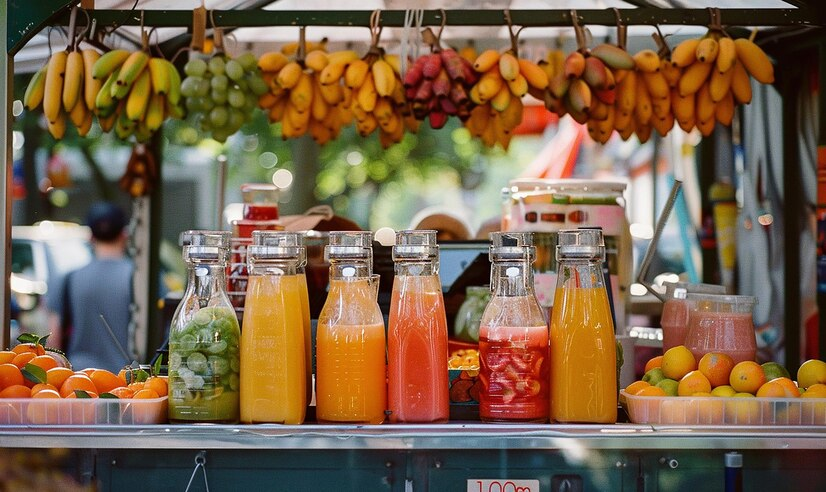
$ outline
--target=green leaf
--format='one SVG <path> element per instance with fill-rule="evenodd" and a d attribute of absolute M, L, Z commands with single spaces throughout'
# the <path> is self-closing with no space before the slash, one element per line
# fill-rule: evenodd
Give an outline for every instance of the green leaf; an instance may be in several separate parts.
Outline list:
<path fill-rule="evenodd" d="M 18 342 L 23 343 L 37 343 L 40 339 L 41 338 L 37 335 L 32 333 L 21 333 L 17 338 Z"/>
<path fill-rule="evenodd" d="M 152 375 L 155 376 L 159 376 L 162 364 L 162 358 L 160 355 L 156 360 L 154 365 L 152 369 Z"/>
<path fill-rule="evenodd" d="M 47 341 L 51 334 L 50 333 L 48 334 L 38 338 L 37 343 L 41 345 L 45 346 Z"/>
<path fill-rule="evenodd" d="M 77 389 L 74 392 L 77 398 L 80 399 L 90 399 L 92 398 L 86 391 Z"/>
<path fill-rule="evenodd" d="M 104 399 L 118 399 L 120 398 L 111 393 L 106 392 L 99 395 L 99 398 Z"/>
<path fill-rule="evenodd" d="M 47 378 L 46 371 L 42 368 L 36 365 L 29 363 L 27 363 L 21 371 L 21 372 L 26 379 L 36 384 L 41 383 L 47 383 Z"/>
<path fill-rule="evenodd" d="M 142 369 L 139 369 L 133 372 L 133 374 L 136 382 L 145 382 L 149 377 L 149 373 Z"/>

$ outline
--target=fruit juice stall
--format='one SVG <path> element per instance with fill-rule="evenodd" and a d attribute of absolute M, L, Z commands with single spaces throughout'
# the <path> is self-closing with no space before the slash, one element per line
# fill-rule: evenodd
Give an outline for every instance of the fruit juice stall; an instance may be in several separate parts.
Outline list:
<path fill-rule="evenodd" d="M 170 334 L 169 385 L 141 399 L 135 394 L 159 382 L 146 380 L 135 392 L 101 372 L 66 375 L 57 397 L 75 395 L 75 400 L 6 402 L 0 408 L 0 447 L 11 450 L 69 449 L 68 471 L 107 490 L 202 488 L 234 489 L 276 479 L 273 489 L 318 490 L 331 486 L 380 490 L 575 490 L 792 488 L 819 490 L 826 486 L 826 395 L 819 395 L 826 377 L 820 364 L 801 363 L 801 333 L 785 330 L 785 359 L 800 387 L 775 366 L 758 367 L 753 349 L 742 366 L 724 357 L 700 357 L 690 336 L 647 366 L 644 377 L 621 390 L 622 411 L 617 419 L 614 340 L 596 340 L 601 356 L 575 368 L 603 381 L 578 387 L 562 377 L 572 368 L 561 363 L 564 336 L 551 319 L 550 364 L 543 360 L 541 340 L 548 330 L 533 292 L 532 269 L 535 251 L 530 233 L 503 232 L 491 238 L 492 310 L 512 316 L 499 326 L 504 334 L 518 326 L 528 333 L 521 359 L 494 358 L 493 320 L 482 324 L 482 378 L 497 374 L 496 361 L 511 360 L 501 371 L 535 371 L 537 378 L 503 389 L 484 383 L 478 420 L 445 415 L 446 401 L 432 403 L 441 411 L 421 417 L 405 413 L 393 388 L 420 368 L 398 369 L 392 328 L 388 333 L 388 401 L 372 400 L 360 421 L 342 417 L 336 404 L 357 396 L 330 389 L 330 357 L 318 358 L 316 421 L 302 422 L 311 394 L 306 336 L 296 332 L 288 342 L 301 355 L 270 375 L 293 375 L 290 404 L 279 417 L 255 417 L 270 410 L 238 399 L 238 388 L 267 382 L 244 368 L 244 351 L 257 342 L 247 338 L 266 324 L 251 315 L 240 333 L 230 305 L 229 316 L 198 308 Z M 750 102 L 753 87 L 776 79 L 782 96 L 799 104 L 800 87 L 820 88 L 819 80 L 805 78 L 796 57 L 823 64 L 823 18 L 812 2 L 788 1 L 772 8 L 657 8 L 645 1 L 621 3 L 619 10 L 421 10 L 419 26 L 498 26 L 510 32 L 511 53 L 487 52 L 465 62 L 455 52 L 402 67 L 379 46 L 381 28 L 409 26 L 411 10 L 278 11 L 245 4 L 223 10 L 82 10 L 82 16 L 61 1 L 4 4 L 0 11 L 6 20 L 3 109 L 9 116 L 1 141 L 10 163 L 13 57 L 33 34 L 47 25 L 74 27 L 85 18 L 90 24 L 190 29 L 195 38 L 207 27 L 358 26 L 371 28 L 371 47 L 366 57 L 348 50 L 329 54 L 301 38 L 297 56 L 277 52 L 175 66 L 148 50 L 150 36 L 140 32 L 147 53 L 112 50 L 104 54 L 72 50 L 51 56 L 24 96 L 26 107 L 45 113 L 48 131 L 59 139 L 71 124 L 84 136 L 95 117 L 101 129 L 151 143 L 166 118 L 182 117 L 185 110 L 209 119 L 203 129 L 219 142 L 234 134 L 257 104 L 281 125 L 284 139 L 310 134 L 319 144 L 336 137 L 342 125 L 353 121 L 362 136 L 377 132 L 386 148 L 424 121 L 438 129 L 449 116 L 460 116 L 484 144 L 506 147 L 521 116 L 522 98 L 528 92 L 552 111 L 584 123 L 594 141 L 607 141 L 614 133 L 644 141 L 678 126 L 712 136 L 701 143 L 700 183 L 710 188 L 715 162 L 731 151 L 731 134 L 714 130 L 730 124 L 737 108 Z M 815 176 L 798 165 L 824 136 L 804 132 L 795 103 L 782 105 L 782 174 L 772 176 L 783 190 L 784 306 L 801 305 L 801 281 L 810 263 L 798 242 L 806 226 L 796 214 L 806 206 L 800 188 Z M 382 320 L 376 305 L 371 234 L 331 232 L 327 252 L 331 268 L 330 295 L 359 300 L 358 319 L 346 321 L 380 337 Z M 299 308 L 305 253 L 295 235 L 257 230 L 248 245 L 250 288 L 268 282 L 274 267 L 287 285 L 279 301 L 293 318 L 309 316 Z M 586 229 L 559 236 L 561 290 L 586 291 L 605 319 L 610 319 L 600 259 L 606 254 L 601 232 Z M 659 36 L 660 53 L 644 49 L 631 58 L 620 44 L 599 43 L 590 50 L 582 25 L 707 25 L 711 34 L 671 46 Z M 427 298 L 439 255 L 434 235 L 401 232 L 392 249 L 397 281 L 410 283 L 408 301 L 430 309 L 439 304 Z M 192 230 L 183 241 L 185 257 L 200 287 L 220 291 L 230 245 L 230 233 Z M 579 48 L 549 71 L 518 56 L 518 27 L 573 27 Z M 54 368 L 35 337 L 16 352 L 28 380 L 48 378 Z M 778 27 L 770 52 L 777 61 L 773 71 L 743 29 L 727 28 L 739 41 L 721 35 L 723 25 Z M 710 299 L 688 292 L 685 300 L 701 306 L 709 319 L 720 313 L 733 319 L 745 296 Z M 128 179 L 126 191 L 151 207 L 160 190 L 148 190 L 144 166 Z M 324 312 L 318 317 L 317 354 L 329 350 L 336 317 Z M 11 166 L 7 165 L 2 235 L 9 250 Z M 155 225 L 146 213 L 144 269 L 152 263 Z M 597 416 L 576 417 L 589 410 L 598 385 L 611 389 Z M 384 344 L 380 344 L 370 384 L 384 387 Z M 2 293 L 9 299 L 10 254 L 4 255 Z M 786 308 L 785 326 L 802 326 L 801 310 Z M 9 346 L 9 302 L 4 302 L 2 346 Z M 826 336 L 819 337 L 819 351 L 807 344 L 808 359 L 824 358 Z M 247 289 L 250 311 L 262 292 Z M 712 384 L 743 395 L 713 393 Z M 415 354 L 418 358 L 437 342 L 430 340 Z M 447 379 L 433 387 L 447 397 Z M 390 323 L 406 312 L 391 307 Z M 214 343 L 199 346 L 204 330 Z M 3 388 L 25 386 L 3 378 Z M 559 397 L 561 387 L 580 397 Z M 198 397 L 177 402 L 177 392 Z M 113 398 L 86 398 L 97 391 Z M 763 209 L 756 222 L 772 216 Z M 67 91 L 70 76 L 79 82 Z M 347 98 L 351 114 L 341 111 Z"/>

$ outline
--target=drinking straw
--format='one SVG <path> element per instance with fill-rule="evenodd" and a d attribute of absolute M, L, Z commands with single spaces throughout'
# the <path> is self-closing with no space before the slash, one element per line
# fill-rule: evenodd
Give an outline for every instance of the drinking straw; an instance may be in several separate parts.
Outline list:
<path fill-rule="evenodd" d="M 657 245 L 669 216 L 674 206 L 678 194 L 682 184 L 681 180 L 675 180 L 673 184 L 668 198 L 661 212 L 656 225 L 653 236 L 646 250 L 637 278 L 637 282 L 645 286 L 647 290 L 660 300 L 661 302 L 665 302 L 665 298 L 648 285 L 644 281 L 656 250 Z"/>

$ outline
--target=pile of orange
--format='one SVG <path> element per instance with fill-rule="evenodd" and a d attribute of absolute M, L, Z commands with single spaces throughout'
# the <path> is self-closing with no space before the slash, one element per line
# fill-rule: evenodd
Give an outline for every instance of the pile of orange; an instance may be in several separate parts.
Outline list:
<path fill-rule="evenodd" d="M 798 370 L 796 383 L 789 377 L 786 369 L 776 363 L 759 364 L 753 361 L 745 361 L 735 364 L 731 357 L 722 353 L 707 353 L 698 361 L 686 346 L 678 346 L 669 349 L 663 355 L 652 358 L 646 365 L 643 379 L 632 383 L 625 388 L 625 393 L 638 396 L 717 396 L 721 397 L 826 398 L 826 362 L 814 359 L 806 361 Z"/>

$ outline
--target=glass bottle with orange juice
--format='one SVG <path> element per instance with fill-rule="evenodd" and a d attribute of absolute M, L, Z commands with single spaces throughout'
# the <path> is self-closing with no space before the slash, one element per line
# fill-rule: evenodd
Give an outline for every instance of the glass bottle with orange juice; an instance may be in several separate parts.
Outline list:
<path fill-rule="evenodd" d="M 306 386 L 307 377 L 306 344 L 304 329 L 305 319 L 310 313 L 301 309 L 302 289 L 306 289 L 306 283 L 298 269 L 304 257 L 298 233 L 255 230 L 252 234 L 252 244 L 247 248 L 248 281 L 241 339 L 240 370 L 240 419 L 242 423 L 268 423 L 299 424 L 304 421 L 307 403 Z"/>
<path fill-rule="evenodd" d="M 535 256 L 531 232 L 491 233 L 490 251 L 492 296 L 481 318 L 479 338 L 480 376 L 482 383 L 479 411 L 481 420 L 491 422 L 544 422 L 548 420 L 548 368 L 549 335 L 547 323 L 534 293 L 532 266 Z"/>
<path fill-rule="evenodd" d="M 398 231 L 392 253 L 395 264 L 395 275 L 391 300 L 388 328 L 388 405 L 390 421 L 417 423 L 446 422 L 449 418 L 447 326 L 444 302 L 439 275 L 438 247 L 436 243 L 436 231 L 426 230 Z"/>
<path fill-rule="evenodd" d="M 602 267 L 605 255 L 602 231 L 598 229 L 560 230 L 557 245 L 558 276 L 551 322 L 550 415 L 551 421 L 565 423 L 615 423 L 617 416 L 617 381 L 615 332 Z"/>
<path fill-rule="evenodd" d="M 378 424 L 384 422 L 387 398 L 386 373 L 386 350 L 384 321 L 376 298 L 375 283 L 379 280 L 372 277 L 372 233 L 357 231 L 330 232 L 329 243 L 325 248 L 325 258 L 330 264 L 330 280 L 328 296 L 318 318 L 316 350 L 316 416 L 320 423 Z"/>

